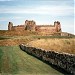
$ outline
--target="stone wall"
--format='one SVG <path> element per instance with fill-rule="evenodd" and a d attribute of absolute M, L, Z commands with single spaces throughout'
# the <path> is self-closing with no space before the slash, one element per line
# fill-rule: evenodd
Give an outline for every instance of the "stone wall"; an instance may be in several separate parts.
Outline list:
<path fill-rule="evenodd" d="M 35 30 L 40 32 L 44 32 L 48 33 L 49 32 L 54 32 L 52 33 L 57 32 L 58 28 L 57 30 L 56 28 L 53 24 L 52 26 L 48 25 L 44 25 L 40 26 L 42 25 L 38 26 L 40 25 L 36 26 Z"/>
<path fill-rule="evenodd" d="M 13 26 L 12 29 L 14 31 L 24 31 L 25 29 L 24 25 L 19 25 L 17 26 Z"/>
<path fill-rule="evenodd" d="M 71 54 L 64 53 L 60 53 L 52 51 L 48 51 L 41 49 L 40 49 L 33 47 L 29 47 L 22 44 L 21 46 L 20 44 L 20 48 L 24 51 L 40 59 L 49 63 L 57 66 L 65 70 L 66 71 L 75 75 L 75 55 Z"/>

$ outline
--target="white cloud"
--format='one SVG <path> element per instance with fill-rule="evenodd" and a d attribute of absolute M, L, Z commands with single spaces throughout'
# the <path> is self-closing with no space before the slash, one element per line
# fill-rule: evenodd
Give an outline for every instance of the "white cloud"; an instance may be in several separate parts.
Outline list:
<path fill-rule="evenodd" d="M 33 14 L 40 14 L 43 15 L 41 14 L 47 15 L 60 16 L 61 16 L 65 15 L 63 16 L 73 14 L 73 7 L 69 6 L 38 6 L 40 7 L 28 8 L 11 8 L 13 9 L 9 8 L 5 8 L 0 10 L 0 13 L 20 13 Z"/>
<path fill-rule="evenodd" d="M 1 1 L 14 1 L 12 0 L 0 0 Z"/>
<path fill-rule="evenodd" d="M 14 16 L 16 17 L 8 17 L 0 18 L 0 21 L 9 21 L 15 19 L 15 20 L 18 19 L 23 19 L 25 17 Z"/>

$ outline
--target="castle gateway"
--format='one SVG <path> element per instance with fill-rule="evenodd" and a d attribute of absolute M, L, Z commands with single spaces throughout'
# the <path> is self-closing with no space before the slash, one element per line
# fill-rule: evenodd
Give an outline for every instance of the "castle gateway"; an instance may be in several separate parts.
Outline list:
<path fill-rule="evenodd" d="M 54 33 L 57 32 L 61 32 L 61 26 L 59 21 L 55 21 L 54 24 L 55 25 L 36 25 L 36 22 L 32 20 L 30 21 L 31 20 L 26 20 L 24 25 L 13 26 L 13 23 L 11 22 L 9 22 L 8 26 L 8 30 L 11 31 L 11 30 L 14 31 L 21 31 L 25 30 L 34 31 L 43 32 L 41 31 L 46 32 L 50 32 Z"/>

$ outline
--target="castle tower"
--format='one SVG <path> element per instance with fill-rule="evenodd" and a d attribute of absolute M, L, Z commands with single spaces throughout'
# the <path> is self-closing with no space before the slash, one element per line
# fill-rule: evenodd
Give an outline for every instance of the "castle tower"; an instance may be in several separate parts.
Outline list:
<path fill-rule="evenodd" d="M 59 32 L 61 32 L 61 25 L 59 21 L 55 21 L 54 24 L 55 28 L 56 26 L 56 31 Z"/>
<path fill-rule="evenodd" d="M 12 22 L 9 22 L 8 26 L 8 30 L 12 30 L 13 24 Z"/>
<path fill-rule="evenodd" d="M 34 31 L 35 31 L 35 27 L 36 25 L 35 21 L 31 20 L 32 21 L 26 20 L 25 23 L 25 30 Z"/>

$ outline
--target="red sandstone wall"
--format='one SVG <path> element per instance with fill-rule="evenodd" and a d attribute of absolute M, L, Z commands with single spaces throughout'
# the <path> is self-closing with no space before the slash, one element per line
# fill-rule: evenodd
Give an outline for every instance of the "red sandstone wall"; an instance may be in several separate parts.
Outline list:
<path fill-rule="evenodd" d="M 44 26 L 40 27 L 41 26 L 37 27 L 36 26 L 36 31 L 40 31 L 49 32 L 56 32 L 56 30 L 57 32 L 56 27 L 52 27 L 48 26 L 49 27 L 42 27 Z"/>
<path fill-rule="evenodd" d="M 23 27 L 17 26 L 15 28 L 15 26 L 11 29 L 13 30 L 20 31 L 25 30 L 24 25 Z"/>

